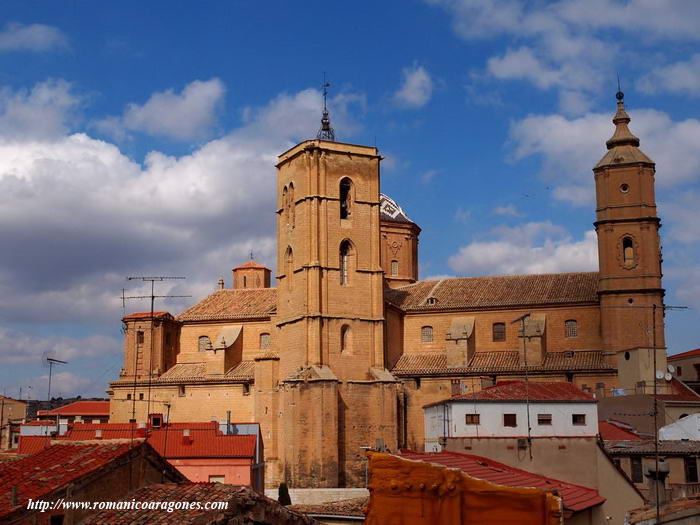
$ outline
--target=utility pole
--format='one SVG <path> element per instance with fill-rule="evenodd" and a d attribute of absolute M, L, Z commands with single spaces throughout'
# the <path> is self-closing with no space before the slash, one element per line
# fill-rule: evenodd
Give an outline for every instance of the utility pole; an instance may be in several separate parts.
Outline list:
<path fill-rule="evenodd" d="M 526 410 L 527 426 L 528 438 L 527 436 L 529 454 L 531 461 L 533 457 L 532 452 L 531 423 L 530 418 L 529 386 L 528 365 L 527 357 L 526 334 L 525 322 L 531 315 L 531 313 L 527 312 L 511 322 L 511 324 L 519 322 L 521 323 L 521 336 L 523 343 L 523 351 L 525 375 Z"/>

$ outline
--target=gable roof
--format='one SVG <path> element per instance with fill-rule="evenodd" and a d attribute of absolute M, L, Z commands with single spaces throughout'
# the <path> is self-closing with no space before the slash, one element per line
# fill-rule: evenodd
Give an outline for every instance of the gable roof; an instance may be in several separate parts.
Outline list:
<path fill-rule="evenodd" d="M 425 461 L 459 469 L 473 477 L 501 485 L 515 487 L 533 487 L 548 490 L 555 490 L 560 494 L 565 509 L 574 512 L 584 510 L 601 504 L 607 501 L 594 489 L 543 476 L 519 469 L 479 456 L 450 452 L 428 453 L 421 453 L 410 451 L 405 451 L 398 455 L 407 459 Z"/>
<path fill-rule="evenodd" d="M 50 410 L 39 410 L 36 415 L 43 416 L 103 416 L 108 417 L 110 412 L 110 401 L 78 401 Z"/>
<path fill-rule="evenodd" d="M 572 384 L 567 382 L 548 382 L 550 383 L 515 381 L 506 381 L 470 394 L 457 395 L 444 400 L 426 405 L 431 406 L 445 403 L 465 401 L 476 402 L 524 402 L 528 399 L 532 402 L 562 402 L 593 403 L 597 402 L 593 396 L 582 391 Z"/>
<path fill-rule="evenodd" d="M 445 352 L 424 352 L 406 353 L 401 356 L 391 371 L 398 376 L 439 376 L 462 375 L 477 375 L 495 372 L 520 374 L 524 372 L 526 367 L 519 361 L 519 351 L 515 350 L 493 351 L 477 351 L 467 366 L 459 367 L 447 366 L 447 356 Z M 603 352 L 598 350 L 585 350 L 587 351 L 548 352 L 542 364 L 529 364 L 527 370 L 534 372 L 560 372 L 589 370 L 603 372 L 611 372 L 615 370 L 614 366 L 606 362 Z"/>
<path fill-rule="evenodd" d="M 176 319 L 180 321 L 218 320 L 250 318 L 269 318 L 276 308 L 277 292 L 275 288 L 257 288 L 253 289 L 228 289 L 218 290 L 178 315 Z"/>
<path fill-rule="evenodd" d="M 16 461 L 0 463 L 0 517 L 5 516 L 20 508 L 25 507 L 28 499 L 39 499 L 65 487 L 76 480 L 103 467 L 128 453 L 132 448 L 146 446 L 140 439 L 133 442 L 125 439 L 102 443 L 56 443 L 39 452 Z M 16 487 L 17 505 L 11 505 L 11 497 L 12 487 Z"/>
<path fill-rule="evenodd" d="M 700 348 L 692 350 L 670 356 L 666 359 L 670 361 L 673 360 L 688 357 L 699 356 L 700 358 Z"/>
<path fill-rule="evenodd" d="M 598 303 L 598 272 L 580 272 L 573 273 L 452 278 L 422 281 L 385 291 L 385 298 L 391 304 L 408 312 L 417 312 L 454 309 L 461 310 L 473 310 L 525 306 L 582 303 Z M 428 296 L 436 300 L 427 305 Z"/>

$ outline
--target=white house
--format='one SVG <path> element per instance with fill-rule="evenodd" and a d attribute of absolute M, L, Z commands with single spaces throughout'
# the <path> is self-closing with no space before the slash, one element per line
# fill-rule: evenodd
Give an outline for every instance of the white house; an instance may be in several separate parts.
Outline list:
<path fill-rule="evenodd" d="M 460 395 L 424 406 L 425 436 L 425 452 L 441 452 L 441 438 L 478 437 L 593 437 L 598 433 L 598 421 L 596 399 L 567 382 L 545 383 L 510 381 L 500 383 L 476 393 Z"/>
<path fill-rule="evenodd" d="M 661 440 L 683 440 L 700 441 L 700 414 L 695 413 L 684 417 L 675 422 L 660 428 L 658 432 L 659 438 Z"/>

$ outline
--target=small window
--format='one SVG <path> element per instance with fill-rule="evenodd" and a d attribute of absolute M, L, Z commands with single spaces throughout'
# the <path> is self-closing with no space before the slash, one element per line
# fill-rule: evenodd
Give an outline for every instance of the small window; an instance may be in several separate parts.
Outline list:
<path fill-rule="evenodd" d="M 289 222 L 291 229 L 295 229 L 295 206 L 294 187 L 292 183 L 290 183 L 289 190 Z"/>
<path fill-rule="evenodd" d="M 136 343 L 140 345 L 144 344 L 144 332 L 142 331 L 137 331 L 136 334 Z"/>
<path fill-rule="evenodd" d="M 185 395 L 185 385 L 179 385 L 178 388 L 178 396 L 180 397 L 184 397 Z"/>
<path fill-rule="evenodd" d="M 198 340 L 198 351 L 202 352 L 205 351 L 209 350 L 213 347 L 212 346 L 210 339 L 208 336 L 200 336 Z"/>
<path fill-rule="evenodd" d="M 351 215 L 351 192 L 352 184 L 349 178 L 345 178 L 341 180 L 339 189 L 340 197 L 340 219 L 348 219 Z"/>
<path fill-rule="evenodd" d="M 397 260 L 392 260 L 391 263 L 391 276 L 398 276 L 399 264 Z"/>
<path fill-rule="evenodd" d="M 351 329 L 349 325 L 342 325 L 340 333 L 340 349 L 341 353 L 351 352 L 352 348 L 352 336 Z"/>
<path fill-rule="evenodd" d="M 287 283 L 287 289 L 290 290 L 292 289 L 293 274 L 294 270 L 293 263 L 293 251 L 291 247 L 288 247 L 285 253 L 285 279 Z"/>
<path fill-rule="evenodd" d="M 634 245 L 633 241 L 631 237 L 624 237 L 622 242 L 623 256 L 623 263 L 625 267 L 629 267 L 634 266 L 635 262 Z"/>
<path fill-rule="evenodd" d="M 426 300 L 426 304 L 431 305 L 435 305 L 438 303 L 438 299 L 434 297 L 428 297 Z"/>
<path fill-rule="evenodd" d="M 684 457 L 684 463 L 685 477 L 686 483 L 698 483 L 698 470 L 697 461 L 696 457 Z"/>
<path fill-rule="evenodd" d="M 682 374 L 682 368 L 681 366 L 677 366 L 676 368 L 676 372 L 678 376 L 681 376 Z"/>
<path fill-rule="evenodd" d="M 222 483 L 222 485 L 225 481 L 225 476 L 223 475 L 209 475 L 208 479 L 210 483 Z"/>
<path fill-rule="evenodd" d="M 242 392 L 244 396 L 250 395 L 250 384 L 248 383 L 243 383 L 242 386 Z"/>
<path fill-rule="evenodd" d="M 465 424 L 468 425 L 480 425 L 480 414 L 466 414 L 465 417 Z"/>
<path fill-rule="evenodd" d="M 577 329 L 577 320 L 565 320 L 565 338 L 576 338 L 578 334 Z"/>
<path fill-rule="evenodd" d="M 432 326 L 425 326 L 421 328 L 421 342 L 426 343 L 432 343 L 433 341 L 433 330 Z"/>
<path fill-rule="evenodd" d="M 577 426 L 581 426 L 586 424 L 586 415 L 584 414 L 572 414 L 572 424 Z"/>
<path fill-rule="evenodd" d="M 504 427 L 517 427 L 517 415 L 515 414 L 504 414 L 503 417 L 503 423 Z"/>
<path fill-rule="evenodd" d="M 245 276 L 243 276 L 243 288 L 247 288 L 247 277 Z"/>
<path fill-rule="evenodd" d="M 506 330 L 505 323 L 494 323 L 492 329 L 493 341 L 506 341 Z"/>
<path fill-rule="evenodd" d="M 640 457 L 631 457 L 630 461 L 631 479 L 633 483 L 642 483 L 643 479 L 642 458 Z"/>
<path fill-rule="evenodd" d="M 260 350 L 261 349 L 269 349 L 270 347 L 270 334 L 268 333 L 261 333 L 259 339 Z"/>
<path fill-rule="evenodd" d="M 144 400 L 144 393 L 139 393 L 139 400 Z"/>
<path fill-rule="evenodd" d="M 160 428 L 161 426 L 161 418 L 159 417 L 153 417 L 152 420 L 152 424 L 153 428 Z"/>
<path fill-rule="evenodd" d="M 340 285 L 348 285 L 349 283 L 350 265 L 352 252 L 352 248 L 349 241 L 342 241 L 340 248 Z"/>
<path fill-rule="evenodd" d="M 538 425 L 547 426 L 551 426 L 552 424 L 552 415 L 550 414 L 538 414 L 537 419 Z"/>
<path fill-rule="evenodd" d="M 132 399 L 132 394 L 128 393 L 130 394 L 127 394 L 127 398 L 125 399 L 130 400 Z"/>

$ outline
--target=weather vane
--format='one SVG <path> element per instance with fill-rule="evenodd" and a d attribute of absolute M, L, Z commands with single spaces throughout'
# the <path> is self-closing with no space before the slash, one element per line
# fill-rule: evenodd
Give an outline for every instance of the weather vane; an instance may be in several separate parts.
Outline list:
<path fill-rule="evenodd" d="M 324 71 L 324 77 L 322 86 L 323 90 L 323 98 L 324 104 L 320 130 L 317 134 L 318 139 L 330 141 L 335 141 L 335 134 L 333 129 L 330 124 L 330 119 L 327 107 L 327 95 L 328 93 L 327 88 L 332 85 L 326 81 L 326 76 Z"/>

